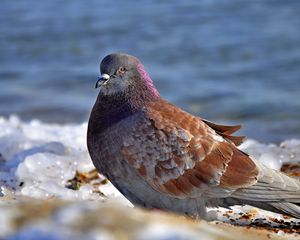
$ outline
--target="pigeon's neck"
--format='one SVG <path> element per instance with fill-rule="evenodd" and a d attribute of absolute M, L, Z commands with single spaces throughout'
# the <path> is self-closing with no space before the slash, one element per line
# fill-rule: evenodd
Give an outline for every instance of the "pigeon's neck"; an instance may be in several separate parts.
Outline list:
<path fill-rule="evenodd" d="M 102 132 L 108 128 L 112 126 L 121 120 L 126 118 L 134 114 L 139 111 L 151 101 L 155 100 L 155 98 L 150 96 L 144 96 L 146 100 L 141 101 L 141 100 L 133 97 L 129 98 L 124 95 L 120 95 L 112 97 L 110 96 L 103 96 L 99 95 L 92 111 L 93 118 L 91 115 L 90 122 L 93 119 L 94 122 L 90 124 L 96 125 L 96 129 L 100 132 Z"/>
<path fill-rule="evenodd" d="M 137 64 L 137 69 L 139 73 L 140 76 L 144 82 L 147 87 L 148 92 L 152 95 L 158 97 L 159 97 L 159 93 L 155 87 L 152 80 L 142 64 L 140 63 Z"/>

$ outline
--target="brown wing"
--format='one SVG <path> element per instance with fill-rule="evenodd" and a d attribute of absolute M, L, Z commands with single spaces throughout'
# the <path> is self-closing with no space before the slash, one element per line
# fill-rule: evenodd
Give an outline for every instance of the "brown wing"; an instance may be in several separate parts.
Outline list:
<path fill-rule="evenodd" d="M 129 162 L 150 185 L 158 191 L 181 198 L 190 197 L 198 197 L 212 187 L 215 187 L 233 190 L 239 188 L 249 186 L 255 183 L 258 175 L 258 170 L 254 162 L 245 154 L 237 149 L 232 143 L 225 140 L 214 130 L 199 118 L 193 116 L 185 112 L 173 105 L 161 99 L 147 107 L 146 112 L 146 117 L 141 118 L 136 127 L 128 137 L 124 143 L 122 150 L 123 157 Z"/>

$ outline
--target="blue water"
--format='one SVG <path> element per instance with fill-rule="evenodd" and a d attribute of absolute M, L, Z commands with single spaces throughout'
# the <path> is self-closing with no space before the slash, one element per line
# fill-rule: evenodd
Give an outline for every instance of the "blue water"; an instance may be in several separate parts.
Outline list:
<path fill-rule="evenodd" d="M 100 60 L 110 52 L 127 52 L 140 58 L 164 97 L 194 114 L 222 123 L 244 123 L 244 129 L 242 133 L 261 141 L 276 142 L 291 138 L 300 138 L 300 1 L 278 0 L 271 1 L 217 0 L 194 1 L 192 5 L 179 0 L 169 1 L 101 1 L 97 0 L 81 1 L 64 1 L 60 0 L 44 1 L 33 0 L 21 1 L 2 0 L 0 8 L 0 115 L 7 116 L 15 113 L 25 120 L 37 118 L 47 122 L 65 123 L 86 121 L 97 92 L 94 88 Z"/>

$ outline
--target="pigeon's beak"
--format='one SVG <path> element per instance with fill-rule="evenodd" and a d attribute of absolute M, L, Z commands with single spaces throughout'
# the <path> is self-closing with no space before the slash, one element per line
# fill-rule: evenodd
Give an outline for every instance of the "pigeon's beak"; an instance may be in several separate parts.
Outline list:
<path fill-rule="evenodd" d="M 104 73 L 105 74 L 103 74 L 100 76 L 99 76 L 97 81 L 96 84 L 95 88 L 101 87 L 103 85 L 108 84 L 106 83 L 110 80 L 110 76 L 109 75 Z"/>

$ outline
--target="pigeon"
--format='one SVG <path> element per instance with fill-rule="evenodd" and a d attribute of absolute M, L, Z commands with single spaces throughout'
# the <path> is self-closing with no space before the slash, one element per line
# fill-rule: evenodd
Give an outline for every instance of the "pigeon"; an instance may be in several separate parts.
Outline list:
<path fill-rule="evenodd" d="M 90 114 L 87 133 L 87 147 L 94 165 L 99 172 L 107 177 L 114 186 L 134 205 L 150 209 L 158 209 L 182 214 L 201 219 L 208 219 L 207 207 L 222 207 L 229 208 L 234 205 L 249 205 L 266 210 L 291 216 L 300 219 L 300 182 L 278 171 L 269 168 L 258 162 L 246 153 L 237 148 L 243 141 L 245 137 L 232 135 L 242 126 L 229 126 L 217 124 L 193 115 L 174 105 L 161 97 L 151 78 L 140 61 L 136 57 L 122 53 L 115 53 L 105 56 L 100 65 L 101 74 L 96 84 L 96 88 L 100 88 L 98 96 Z"/>

